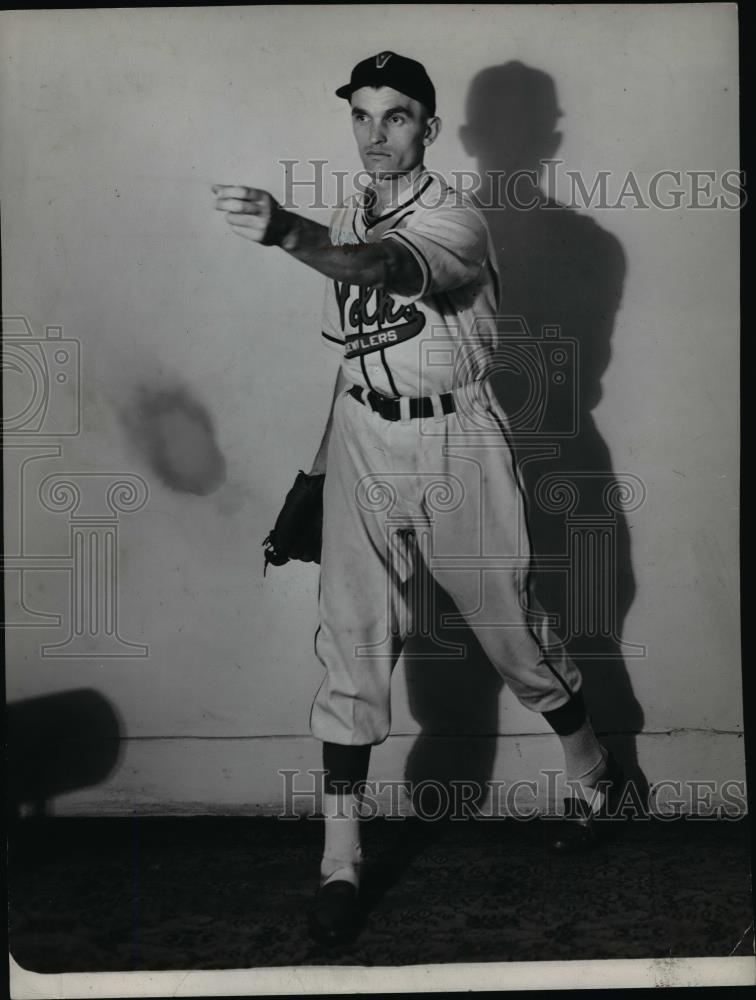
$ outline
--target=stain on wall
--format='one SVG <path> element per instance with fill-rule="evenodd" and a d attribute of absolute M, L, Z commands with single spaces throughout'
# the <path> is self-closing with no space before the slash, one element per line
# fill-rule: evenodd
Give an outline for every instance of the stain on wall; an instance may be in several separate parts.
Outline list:
<path fill-rule="evenodd" d="M 204 405 L 194 398 L 186 387 L 155 387 L 142 384 L 135 388 L 132 407 L 121 408 L 119 416 L 132 442 L 152 470 L 166 486 L 176 491 L 204 496 L 215 492 L 226 481 L 226 462 L 217 442 L 213 422 Z"/>

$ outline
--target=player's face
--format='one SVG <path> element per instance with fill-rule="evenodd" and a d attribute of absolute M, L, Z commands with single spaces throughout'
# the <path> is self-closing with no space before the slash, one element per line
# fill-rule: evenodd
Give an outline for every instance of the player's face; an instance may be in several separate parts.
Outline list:
<path fill-rule="evenodd" d="M 438 118 L 429 118 L 424 105 L 389 87 L 364 87 L 354 91 L 351 97 L 351 111 L 353 128 L 363 166 L 366 170 L 379 175 L 387 175 L 407 172 L 423 162 L 425 148 L 433 142 L 438 131 Z"/>

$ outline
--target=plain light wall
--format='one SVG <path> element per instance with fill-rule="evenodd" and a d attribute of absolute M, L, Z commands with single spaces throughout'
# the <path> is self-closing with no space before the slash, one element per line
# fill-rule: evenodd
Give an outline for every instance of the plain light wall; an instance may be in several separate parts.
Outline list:
<path fill-rule="evenodd" d="M 34 490 L 48 472 L 136 473 L 149 485 L 148 502 L 119 521 L 119 626 L 124 639 L 149 646 L 147 658 L 44 658 L 39 645 L 65 639 L 70 586 L 66 572 L 43 567 L 6 581 L 6 619 L 15 621 L 21 605 L 64 618 L 60 627 L 7 629 L 7 693 L 11 702 L 79 687 L 97 690 L 118 712 L 125 753 L 107 782 L 59 797 L 60 812 L 250 808 L 277 801 L 276 766 L 319 766 L 318 745 L 309 738 L 308 711 L 323 672 L 311 649 L 316 620 L 317 567 L 293 564 L 262 577 L 261 544 L 297 471 L 312 460 L 327 412 L 337 359 L 319 341 L 322 278 L 273 249 L 261 249 L 233 235 L 213 207 L 212 183 L 244 183 L 283 194 L 281 159 L 326 159 L 339 171 L 359 168 L 345 104 L 332 95 L 356 61 L 385 47 L 421 58 L 435 81 L 444 127 L 427 165 L 442 172 L 475 167 L 458 140 L 468 85 L 479 69 L 517 59 L 552 75 L 559 93 L 564 168 L 623 178 L 631 168 L 643 182 L 660 169 L 730 171 L 738 166 L 737 26 L 735 4 L 634 6 L 265 7 L 3 12 L 0 46 L 1 175 L 4 315 L 27 317 L 37 337 L 53 324 L 81 343 L 82 432 L 22 468 L 21 449 L 5 448 L 5 552 L 65 557 L 69 546 L 67 517 L 42 510 Z M 589 212 L 625 249 L 628 271 L 596 420 L 617 469 L 643 479 L 648 499 L 629 519 L 637 593 L 624 626 L 627 639 L 647 646 L 646 658 L 628 662 L 629 679 L 646 716 L 638 751 L 649 778 L 742 778 L 738 562 L 738 212 L 624 208 Z M 139 386 L 157 390 L 177 384 L 206 408 L 225 467 L 225 482 L 207 496 L 177 492 L 164 485 L 127 433 L 121 415 L 137 408 Z M 511 737 L 530 742 L 522 775 L 559 760 L 548 727 L 502 691 L 497 775 L 512 775 Z M 375 754 L 377 770 L 398 777 L 416 726 L 398 666 L 394 679 L 393 736 Z M 19 408 L 28 385 L 6 371 L 6 406 Z"/>

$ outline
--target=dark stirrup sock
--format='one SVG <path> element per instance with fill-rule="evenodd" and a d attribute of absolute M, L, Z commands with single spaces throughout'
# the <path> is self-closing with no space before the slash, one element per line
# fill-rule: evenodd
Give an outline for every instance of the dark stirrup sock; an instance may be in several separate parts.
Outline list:
<path fill-rule="evenodd" d="M 568 701 L 557 709 L 543 712 L 543 716 L 557 735 L 561 736 L 570 735 L 582 727 L 587 717 L 587 713 L 581 690 L 574 692 Z"/>
<path fill-rule="evenodd" d="M 347 791 L 352 792 L 355 786 L 366 780 L 368 772 L 372 745 L 343 745 L 324 741 L 323 747 L 324 791 L 331 793 Z"/>
<path fill-rule="evenodd" d="M 359 787 L 367 778 L 370 757 L 371 745 L 347 746 L 324 742 L 323 747 L 324 784 L 323 805 L 325 820 L 324 850 L 320 870 L 321 885 L 332 880 L 348 881 L 358 888 L 362 859 L 358 808 L 360 802 Z"/>

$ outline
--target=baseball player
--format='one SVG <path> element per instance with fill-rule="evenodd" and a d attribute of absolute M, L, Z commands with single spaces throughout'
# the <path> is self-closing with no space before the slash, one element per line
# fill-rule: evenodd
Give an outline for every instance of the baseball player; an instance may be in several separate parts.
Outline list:
<path fill-rule="evenodd" d="M 441 130 L 434 87 L 422 64 L 390 51 L 360 61 L 336 95 L 348 101 L 359 155 L 372 183 L 334 212 L 330 229 L 283 209 L 269 192 L 242 186 L 215 186 L 216 204 L 236 233 L 256 243 L 277 247 L 327 277 L 321 337 L 340 357 L 332 407 L 311 474 L 324 473 L 319 619 L 314 648 L 325 672 L 310 713 L 311 733 L 323 743 L 325 842 L 311 924 L 312 934 L 325 943 L 343 940 L 355 930 L 362 859 L 359 826 L 359 786 L 367 777 L 371 747 L 384 741 L 390 732 L 390 679 L 413 619 L 407 588 L 420 549 L 436 582 L 452 596 L 491 661 L 523 705 L 543 714 L 562 742 L 567 774 L 580 794 L 577 821 L 563 827 L 554 847 L 569 851 L 595 842 L 606 797 L 619 780 L 616 764 L 594 734 L 582 700 L 580 673 L 549 631 L 545 614 L 530 593 L 527 561 L 529 553 L 520 480 L 508 438 L 509 423 L 486 378 L 495 349 L 499 282 L 490 235 L 477 206 L 424 167 L 424 157 Z"/>

